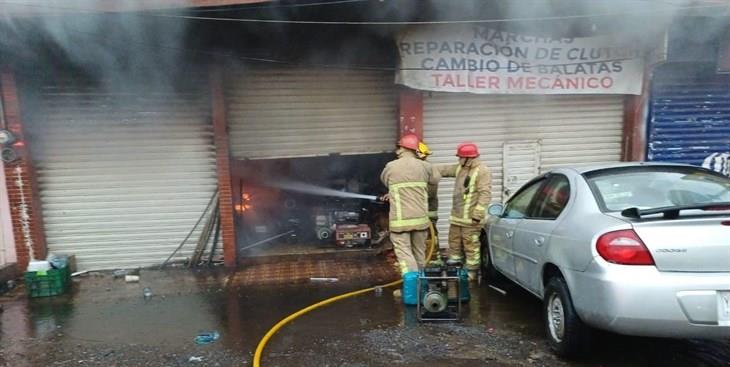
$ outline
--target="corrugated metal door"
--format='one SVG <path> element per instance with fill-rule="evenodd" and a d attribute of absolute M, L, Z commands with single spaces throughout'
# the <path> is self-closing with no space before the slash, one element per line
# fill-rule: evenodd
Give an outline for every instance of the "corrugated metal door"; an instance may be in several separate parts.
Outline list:
<path fill-rule="evenodd" d="M 540 169 L 540 141 L 509 141 L 504 143 L 502 164 L 504 180 L 503 185 L 502 200 L 504 202 L 526 182 L 537 175 Z"/>
<path fill-rule="evenodd" d="M 251 159 L 316 156 L 338 153 L 348 154 L 392 151 L 396 140 L 397 130 L 397 101 L 392 73 L 371 71 L 335 70 L 321 70 L 301 68 L 275 68 L 259 69 L 237 69 L 229 79 L 226 92 L 228 109 L 229 133 L 232 153 L 236 159 Z"/>
<path fill-rule="evenodd" d="M 112 93 L 91 85 L 73 86 L 67 83 L 43 85 L 39 98 L 30 107 L 26 103 L 28 132 L 39 184 L 48 248 L 52 253 L 75 254 L 80 269 L 117 268 L 156 265 L 165 260 L 193 227 L 217 187 L 214 150 L 208 98 L 200 92 L 153 92 L 140 90 L 133 93 Z M 194 246 L 195 235 L 179 256 L 189 256 Z"/>
<path fill-rule="evenodd" d="M 533 141 L 539 144 L 539 171 L 543 172 L 555 167 L 600 162 L 615 162 L 620 160 L 623 116 L 623 96 L 587 96 L 565 95 L 556 96 L 494 95 L 481 95 L 450 93 L 434 93 L 424 98 L 424 139 L 435 153 L 430 160 L 434 163 L 456 163 L 455 150 L 458 143 L 465 141 L 475 142 L 480 148 L 482 161 L 492 169 L 492 196 L 494 201 L 502 200 L 503 189 L 503 155 L 505 141 Z M 439 189 L 439 229 L 441 233 L 441 243 L 445 245 L 453 184 L 453 179 L 443 179 Z M 512 182 L 509 186 L 520 186 L 525 182 Z M 527 154 L 527 159 L 534 160 L 535 154 Z"/>
<path fill-rule="evenodd" d="M 695 75 L 681 78 L 688 73 L 674 73 L 671 68 L 656 73 L 652 85 L 649 124 L 647 159 L 653 161 L 660 161 L 701 165 L 706 158 L 714 153 L 730 152 L 730 78 L 713 74 L 699 76 Z"/>
<path fill-rule="evenodd" d="M 5 263 L 15 262 L 14 255 L 11 260 L 11 253 L 10 242 L 8 239 L 12 233 L 12 227 L 9 222 L 9 207 L 6 183 L 6 178 L 4 170 L 4 163 L 0 161 L 0 266 L 7 264 Z M 0 113 L 2 113 L 2 106 L 0 106 Z"/>

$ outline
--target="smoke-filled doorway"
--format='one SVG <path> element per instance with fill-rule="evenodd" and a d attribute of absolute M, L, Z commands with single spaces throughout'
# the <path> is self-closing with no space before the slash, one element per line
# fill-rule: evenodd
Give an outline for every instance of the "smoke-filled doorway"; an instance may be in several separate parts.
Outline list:
<path fill-rule="evenodd" d="M 388 206 L 372 199 L 386 192 L 378 177 L 384 165 L 395 157 L 389 153 L 355 155 L 336 155 L 317 157 L 236 161 L 233 166 L 234 206 L 238 253 L 241 258 L 376 250 L 382 242 L 387 231 Z"/>

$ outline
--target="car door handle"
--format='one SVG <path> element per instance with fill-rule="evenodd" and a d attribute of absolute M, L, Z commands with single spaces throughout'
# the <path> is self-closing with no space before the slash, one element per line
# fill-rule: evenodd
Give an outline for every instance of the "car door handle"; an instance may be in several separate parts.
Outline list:
<path fill-rule="evenodd" d="M 534 241 L 535 245 L 539 247 L 543 245 L 545 240 L 545 238 L 543 237 L 538 237 L 534 239 Z"/>
<path fill-rule="evenodd" d="M 506 238 L 511 239 L 513 237 L 514 233 L 514 231 L 507 231 L 505 234 Z"/>

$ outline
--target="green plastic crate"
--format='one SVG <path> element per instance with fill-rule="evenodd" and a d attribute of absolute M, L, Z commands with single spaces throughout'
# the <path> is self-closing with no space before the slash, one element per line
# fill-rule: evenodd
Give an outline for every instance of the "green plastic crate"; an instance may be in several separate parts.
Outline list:
<path fill-rule="evenodd" d="M 24 281 L 27 294 L 32 298 L 52 296 L 63 294 L 69 289 L 71 282 L 70 270 L 68 266 L 60 269 L 53 269 L 45 271 L 29 272 L 24 272 Z"/>

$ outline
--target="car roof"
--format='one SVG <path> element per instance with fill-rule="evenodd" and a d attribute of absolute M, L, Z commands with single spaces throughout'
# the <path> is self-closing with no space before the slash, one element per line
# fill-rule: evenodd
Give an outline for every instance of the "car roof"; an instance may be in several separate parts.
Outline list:
<path fill-rule="evenodd" d="M 578 174 L 582 174 L 605 169 L 621 168 L 640 167 L 689 167 L 698 168 L 700 167 L 684 164 L 669 163 L 657 162 L 622 162 L 618 163 L 589 164 L 584 166 L 574 166 L 557 168 L 551 171 L 569 170 Z"/>

